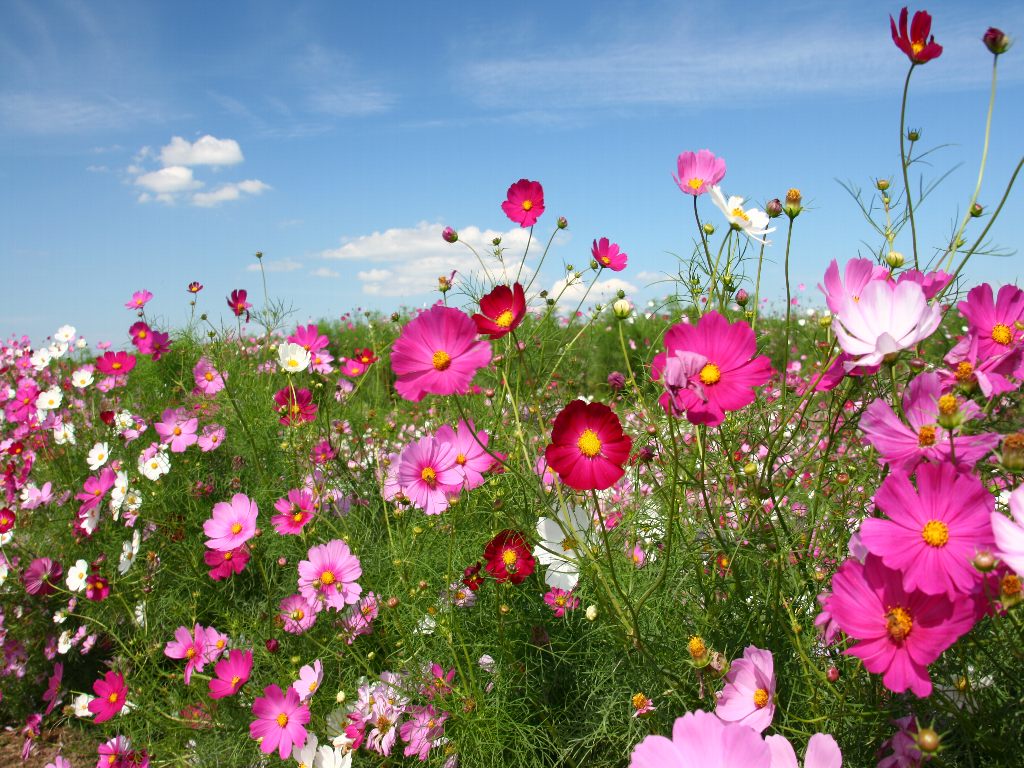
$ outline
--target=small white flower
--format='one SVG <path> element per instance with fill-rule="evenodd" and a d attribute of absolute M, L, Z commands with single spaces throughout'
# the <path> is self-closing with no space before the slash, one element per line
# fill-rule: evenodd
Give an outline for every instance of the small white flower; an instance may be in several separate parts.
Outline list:
<path fill-rule="evenodd" d="M 134 418 L 129 411 L 119 411 L 114 418 L 114 424 L 116 429 L 122 432 L 134 426 Z"/>
<path fill-rule="evenodd" d="M 48 349 L 44 348 L 41 348 L 34 353 L 30 358 L 30 363 L 37 372 L 40 372 L 47 367 L 51 359 L 51 355 Z"/>
<path fill-rule="evenodd" d="M 66 621 L 67 617 L 67 611 L 64 609 L 58 609 L 53 615 L 53 622 L 56 624 L 62 624 Z"/>
<path fill-rule="evenodd" d="M 71 639 L 73 635 L 72 631 L 69 629 L 65 629 L 58 638 L 57 649 L 61 655 L 68 653 L 72 646 Z"/>
<path fill-rule="evenodd" d="M 56 342 L 63 343 L 69 343 L 74 339 L 76 332 L 76 327 L 69 325 L 63 325 L 54 333 L 53 337 Z"/>
<path fill-rule="evenodd" d="M 75 697 L 74 701 L 73 701 L 74 713 L 77 717 L 84 718 L 92 717 L 92 714 L 88 708 L 89 703 L 96 697 L 86 693 L 82 693 Z"/>
<path fill-rule="evenodd" d="M 311 360 L 311 356 L 308 350 L 298 344 L 292 343 L 286 343 L 279 346 L 278 351 L 278 357 L 279 363 L 282 369 L 289 373 L 295 373 L 303 371 L 309 367 Z"/>
<path fill-rule="evenodd" d="M 148 479 L 155 481 L 170 471 L 170 461 L 165 452 L 159 452 L 147 459 L 141 454 L 139 461 L 139 471 Z"/>
<path fill-rule="evenodd" d="M 65 424 L 61 422 L 54 427 L 53 432 L 55 442 L 59 445 L 68 444 L 76 444 L 74 424 Z"/>
<path fill-rule="evenodd" d="M 91 370 L 87 369 L 78 369 L 72 373 L 72 384 L 77 388 L 84 389 L 91 385 L 94 381 L 94 376 Z"/>
<path fill-rule="evenodd" d="M 79 559 L 73 566 L 68 569 L 66 583 L 70 591 L 75 592 L 80 592 L 85 588 L 88 575 L 89 567 L 87 561 L 83 559 Z"/>
<path fill-rule="evenodd" d="M 345 751 L 341 748 L 337 746 L 329 746 L 325 745 L 320 747 L 316 754 L 315 759 L 313 764 L 313 768 L 351 768 L 352 762 L 352 755 L 351 751 Z"/>
<path fill-rule="evenodd" d="M 105 442 L 97 442 L 89 452 L 87 458 L 88 465 L 90 470 L 94 471 L 98 470 L 106 463 L 109 458 L 109 445 Z"/>
<path fill-rule="evenodd" d="M 318 744 L 318 739 L 314 733 L 308 731 L 305 743 L 301 745 L 294 745 L 293 750 L 292 757 L 298 764 L 300 768 L 312 768 L 315 760 Z"/>
<path fill-rule="evenodd" d="M 87 340 L 83 337 L 79 337 L 75 342 L 75 347 L 80 350 L 87 348 Z"/>
<path fill-rule="evenodd" d="M 52 359 L 60 359 L 66 354 L 69 348 L 68 344 L 64 342 L 57 342 L 47 347 Z"/>
<path fill-rule="evenodd" d="M 0 586 L 3 586 L 7 578 L 9 571 L 8 567 L 6 562 L 0 562 Z"/>
<path fill-rule="evenodd" d="M 59 388 L 55 386 L 42 392 L 37 396 L 36 403 L 37 409 L 44 411 L 57 409 L 62 404 L 63 396 Z"/>
<path fill-rule="evenodd" d="M 742 231 L 755 242 L 767 245 L 771 243 L 763 236 L 774 231 L 774 227 L 769 228 L 768 225 L 770 220 L 767 214 L 756 207 L 745 210 L 742 206 L 743 198 L 735 196 L 730 196 L 727 201 L 719 186 L 712 186 L 711 191 L 712 201 L 723 213 L 731 225 Z"/>
<path fill-rule="evenodd" d="M 134 619 L 136 624 L 141 628 L 145 628 L 146 624 L 146 618 L 145 603 L 141 602 L 134 607 Z"/>
<path fill-rule="evenodd" d="M 141 533 L 136 529 L 131 540 L 127 540 L 123 543 L 121 556 L 119 562 L 119 573 L 123 575 L 130 569 L 138 553 L 141 540 Z"/>

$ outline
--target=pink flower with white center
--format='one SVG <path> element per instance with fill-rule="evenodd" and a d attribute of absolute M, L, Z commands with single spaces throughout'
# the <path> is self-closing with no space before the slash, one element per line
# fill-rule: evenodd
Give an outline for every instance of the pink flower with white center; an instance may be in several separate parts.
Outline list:
<path fill-rule="evenodd" d="M 1001 513 L 995 511 L 991 512 L 991 523 L 993 531 L 996 551 L 996 555 L 1008 566 L 1020 576 L 1024 578 L 1024 486 L 1020 486 L 1010 494 L 1009 505 L 1012 521 Z"/>
<path fill-rule="evenodd" d="M 552 587 L 544 596 L 544 602 L 553 610 L 555 617 L 562 618 L 567 610 L 575 610 L 579 605 L 579 598 L 573 595 L 571 590 L 567 591 L 557 587 Z"/>
<path fill-rule="evenodd" d="M 325 544 L 313 547 L 309 550 L 308 559 L 300 562 L 298 566 L 299 579 L 298 584 L 300 592 L 305 599 L 319 611 L 325 606 L 341 611 L 347 605 L 357 602 L 362 588 L 356 581 L 362 574 L 359 558 L 352 554 L 347 544 L 341 540 L 333 540 Z"/>
<path fill-rule="evenodd" d="M 319 688 L 323 679 L 323 670 L 321 661 L 317 658 L 312 665 L 305 665 L 300 668 L 298 681 L 293 682 L 292 687 L 298 695 L 301 701 L 305 702 L 310 699 Z"/>
<path fill-rule="evenodd" d="M 294 690 L 290 687 L 284 694 L 277 685 L 269 685 L 264 690 L 264 695 L 256 698 L 252 706 L 252 711 L 256 718 L 250 725 L 250 734 L 252 738 L 260 740 L 260 749 L 267 755 L 277 750 L 281 760 L 285 760 L 291 752 L 294 746 L 304 744 L 307 737 L 306 725 L 310 719 L 310 713 L 307 705 L 303 704 Z"/>
<path fill-rule="evenodd" d="M 175 631 L 174 640 L 167 643 L 164 650 L 165 655 L 173 659 L 185 659 L 187 663 L 184 672 L 184 682 L 189 685 L 193 671 L 202 672 L 207 661 L 206 652 L 206 640 L 205 629 L 197 623 L 194 627 L 194 632 L 190 632 L 187 627 L 181 626 Z"/>
<path fill-rule="evenodd" d="M 849 302 L 856 303 L 860 301 L 860 295 L 868 284 L 873 281 L 886 281 L 889 277 L 889 270 L 866 258 L 855 258 L 847 262 L 844 269 L 844 277 L 840 278 L 838 262 L 833 259 L 826 270 L 824 277 L 824 286 L 819 284 L 818 288 L 825 294 L 828 309 L 834 314 L 840 313 Z"/>
<path fill-rule="evenodd" d="M 225 384 L 224 379 L 224 375 L 217 371 L 211 362 L 206 357 L 201 357 L 193 369 L 194 380 L 195 384 L 195 392 L 210 396 L 215 395 L 224 388 Z"/>
<path fill-rule="evenodd" d="M 196 433 L 198 426 L 198 418 L 189 417 L 185 410 L 180 409 L 167 409 L 163 412 L 161 421 L 154 424 L 154 428 L 160 436 L 163 443 L 169 443 L 171 452 L 179 453 L 183 452 L 190 446 L 195 444 L 198 440 Z"/>
<path fill-rule="evenodd" d="M 133 293 L 132 298 L 124 305 L 126 309 L 137 310 L 141 309 L 153 298 L 153 294 L 147 290 L 141 290 Z"/>
<path fill-rule="evenodd" d="M 202 432 L 198 438 L 197 444 L 202 452 L 209 452 L 217 449 L 222 445 L 226 436 L 226 428 L 218 424 L 209 424 L 204 426 Z"/>
<path fill-rule="evenodd" d="M 283 622 L 283 629 L 290 634 L 302 634 L 314 625 L 316 618 L 317 608 L 309 603 L 300 593 L 284 598 L 279 605 L 279 614 Z"/>
<path fill-rule="evenodd" d="M 767 768 L 770 764 L 770 750 L 755 729 L 742 725 L 724 722 L 711 714 L 697 709 L 675 720 L 671 739 L 658 735 L 648 735 L 633 749 L 629 768 Z"/>
<path fill-rule="evenodd" d="M 715 715 L 723 721 L 747 726 L 761 733 L 770 726 L 774 715 L 775 706 L 774 697 L 776 684 L 772 652 L 756 648 L 752 645 L 746 648 L 742 658 L 734 661 L 726 678 L 726 684 L 718 697 Z"/>
<path fill-rule="evenodd" d="M 489 435 L 484 431 L 476 432 L 473 424 L 461 419 L 455 429 L 448 425 L 442 426 L 435 435 L 436 441 L 450 446 L 454 452 L 455 469 L 463 476 L 463 490 L 469 490 L 478 487 L 484 483 L 483 473 L 487 472 L 494 463 L 494 459 L 487 450 Z"/>
<path fill-rule="evenodd" d="M 897 285 L 886 281 L 874 280 L 865 285 L 859 301 L 848 301 L 836 316 L 837 322 L 833 326 L 839 345 L 853 359 L 845 364 L 848 371 L 854 367 L 876 365 L 904 350 L 914 346 L 929 336 L 937 329 L 942 317 L 940 307 L 927 303 L 921 286 L 909 280 Z"/>
<path fill-rule="evenodd" d="M 985 283 L 974 288 L 969 292 L 966 301 L 961 302 L 956 306 L 968 322 L 970 332 L 979 338 L 979 353 L 983 358 L 1005 353 L 1019 346 L 1024 335 L 1016 326 L 1016 322 L 1024 322 L 1024 290 L 1009 284 L 1001 286 L 994 301 L 991 284 Z"/>
<path fill-rule="evenodd" d="M 298 535 L 302 533 L 304 526 L 314 517 L 314 506 L 313 495 L 309 490 L 301 489 L 293 489 L 288 492 L 287 498 L 278 499 L 275 503 L 275 508 L 279 513 L 270 519 L 277 533 L 284 535 Z"/>
<path fill-rule="evenodd" d="M 458 493 L 464 483 L 464 476 L 457 467 L 455 450 L 451 444 L 440 441 L 431 436 L 426 436 L 407 446 L 401 454 L 397 474 L 397 481 L 403 493 L 415 505 L 430 515 L 440 514 L 448 508 L 450 496 Z"/>
<path fill-rule="evenodd" d="M 206 535 L 210 537 L 205 543 L 208 548 L 223 552 L 234 550 L 244 544 L 255 535 L 258 510 L 256 503 L 240 493 L 233 496 L 231 502 L 219 502 L 213 507 L 211 519 L 204 522 L 203 528 Z"/>
<path fill-rule="evenodd" d="M 427 761 L 430 750 L 433 746 L 439 746 L 444 733 L 444 723 L 448 717 L 448 712 L 439 714 L 432 705 L 410 707 L 406 714 L 410 717 L 401 726 L 399 731 L 401 738 L 408 743 L 404 751 L 404 756 L 411 756 L 416 755 L 420 761 Z"/>

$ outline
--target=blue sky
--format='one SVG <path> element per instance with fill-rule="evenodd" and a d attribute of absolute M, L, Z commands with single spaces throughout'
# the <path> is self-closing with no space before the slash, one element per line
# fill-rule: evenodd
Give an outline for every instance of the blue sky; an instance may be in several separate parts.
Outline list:
<path fill-rule="evenodd" d="M 570 219 L 537 282 L 550 289 L 561 276 L 562 262 L 585 265 L 592 239 L 607 235 L 629 254 L 629 268 L 614 276 L 638 301 L 664 294 L 658 275 L 678 269 L 674 253 L 688 253 L 693 239 L 692 207 L 670 179 L 678 153 L 707 147 L 728 161 L 725 191 L 759 203 L 799 186 L 810 209 L 797 220 L 792 258 L 793 281 L 807 283 L 808 303 L 830 258 L 847 259 L 877 245 L 837 178 L 868 188 L 876 176 L 898 176 L 898 108 L 908 61 L 890 42 L 887 16 L 900 6 L 877 3 L 646 3 L 596 2 L 551 4 L 145 3 L 6 0 L 0 7 L 0 253 L 5 287 L 0 305 L 0 335 L 27 333 L 37 342 L 68 322 L 91 340 L 125 341 L 132 315 L 122 307 L 136 288 L 155 292 L 149 313 L 167 327 L 187 319 L 189 280 L 204 283 L 199 308 L 226 317 L 224 297 L 233 287 L 263 295 L 253 253 L 264 251 L 271 292 L 296 306 L 295 322 L 337 316 L 356 307 L 390 309 L 434 300 L 437 275 L 475 264 L 467 249 L 441 243 L 439 231 L 450 224 L 478 246 L 502 232 L 514 258 L 523 239 L 499 209 L 508 185 L 522 177 L 542 181 L 548 207 L 535 232 L 546 240 L 559 214 Z M 1019 3 L 931 3 L 941 58 L 915 70 L 908 123 L 923 129 L 922 146 L 951 145 L 935 153 L 929 176 L 956 168 L 919 215 L 923 249 L 943 245 L 975 186 L 992 59 L 978 39 L 990 24 L 1015 35 L 1024 31 L 1024 7 Z M 1024 147 L 1024 44 L 1000 58 L 1000 82 L 982 204 L 994 205 Z M 1017 188 L 990 236 L 1005 249 L 1023 251 L 1024 192 Z M 1020 282 L 1024 257 L 978 259 L 971 274 L 976 279 Z M 775 233 L 764 291 L 773 298 L 781 294 L 782 231 Z M 704 197 L 701 215 L 720 224 L 717 212 Z"/>

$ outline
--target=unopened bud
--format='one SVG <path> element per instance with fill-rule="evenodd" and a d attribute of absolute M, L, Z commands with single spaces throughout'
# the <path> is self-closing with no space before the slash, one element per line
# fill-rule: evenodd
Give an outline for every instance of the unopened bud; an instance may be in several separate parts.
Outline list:
<path fill-rule="evenodd" d="M 449 243 L 453 243 L 457 242 L 458 238 L 458 234 L 456 230 L 449 226 L 444 228 L 442 232 L 442 237 L 445 241 Z"/>
<path fill-rule="evenodd" d="M 511 611 L 511 607 L 504 603 L 499 606 L 499 612 L 503 615 L 508 615 Z"/>
<path fill-rule="evenodd" d="M 876 188 L 880 191 L 885 192 L 890 186 L 890 181 L 887 179 L 883 179 L 881 178 L 876 180 Z"/>
<path fill-rule="evenodd" d="M 714 234 L 715 228 L 713 224 L 709 222 L 704 224 L 703 224 L 702 228 L 705 235 L 709 236 Z"/>
<path fill-rule="evenodd" d="M 898 269 L 904 265 L 905 259 L 902 253 L 893 250 L 888 252 L 885 258 L 886 263 L 893 269 Z"/>
<path fill-rule="evenodd" d="M 255 253 L 255 257 L 259 260 L 263 259 L 263 255 L 262 251 L 258 251 Z"/>
<path fill-rule="evenodd" d="M 1007 51 L 1012 44 L 1013 40 L 1001 30 L 994 27 L 990 27 L 983 36 L 982 41 L 988 49 L 991 52 L 997 56 Z"/>
<path fill-rule="evenodd" d="M 941 748 L 941 737 L 933 728 L 929 727 L 919 728 L 915 736 L 917 746 L 923 755 L 930 756 L 937 754 Z"/>
<path fill-rule="evenodd" d="M 632 306 L 629 301 L 623 298 L 619 298 L 612 305 L 612 310 L 616 318 L 620 320 L 624 320 L 628 318 L 632 312 Z"/>
<path fill-rule="evenodd" d="M 912 370 L 919 371 L 924 370 L 927 366 L 927 362 L 922 358 L 918 357 L 914 357 L 908 361 L 908 365 Z"/>
<path fill-rule="evenodd" d="M 781 201 L 777 198 L 768 201 L 765 207 L 765 210 L 769 218 L 776 218 L 782 214 L 784 209 Z"/>
<path fill-rule="evenodd" d="M 399 322 L 400 320 L 400 316 L 398 312 L 393 312 L 390 317 L 391 321 L 394 322 Z"/>
<path fill-rule="evenodd" d="M 596 620 L 598 615 L 598 611 L 597 606 L 592 604 L 587 608 L 585 613 L 587 620 L 592 621 Z"/>
<path fill-rule="evenodd" d="M 621 289 L 616 292 L 616 298 L 619 299 L 624 299 L 626 295 L 624 290 Z"/>
<path fill-rule="evenodd" d="M 918 129 L 909 129 L 907 135 L 907 139 L 911 142 L 915 142 L 919 140 L 922 132 Z"/>
<path fill-rule="evenodd" d="M 835 683 L 839 680 L 840 674 L 839 669 L 835 666 L 830 666 L 826 672 L 826 676 L 829 682 Z"/>
<path fill-rule="evenodd" d="M 591 269 L 596 270 L 600 268 L 600 267 L 599 263 L 595 260 L 592 259 L 589 265 Z"/>
<path fill-rule="evenodd" d="M 496 247 L 500 245 L 501 243 L 501 239 L 500 237 L 496 237 L 492 239 L 492 245 Z"/>
<path fill-rule="evenodd" d="M 832 316 L 829 314 L 825 314 L 818 318 L 818 323 L 821 328 L 829 328 L 832 323 Z"/>
<path fill-rule="evenodd" d="M 851 480 L 849 473 L 845 472 L 840 472 L 836 475 L 835 479 L 838 484 L 842 486 L 845 486 L 849 484 Z"/>
<path fill-rule="evenodd" d="M 983 214 L 984 210 L 983 206 L 977 203 L 973 203 L 970 208 L 970 216 L 975 218 L 979 217 Z"/>
<path fill-rule="evenodd" d="M 451 289 L 451 284 L 450 279 L 446 276 L 438 276 L 438 288 L 441 293 L 445 293 Z"/>
<path fill-rule="evenodd" d="M 722 277 L 723 284 L 726 289 L 730 291 L 735 287 L 734 279 L 731 273 L 727 273 Z"/>
<path fill-rule="evenodd" d="M 400 602 L 398 597 L 393 596 L 388 598 L 386 602 L 387 607 L 393 609 L 397 607 Z"/>
<path fill-rule="evenodd" d="M 566 229 L 568 226 L 568 221 L 564 216 L 560 216 L 557 220 L 557 225 L 558 229 Z"/>
<path fill-rule="evenodd" d="M 566 271 L 569 272 L 573 272 L 575 268 L 572 264 L 567 264 L 566 267 Z"/>
<path fill-rule="evenodd" d="M 976 553 L 972 562 L 975 568 L 982 573 L 988 573 L 996 566 L 996 559 L 992 552 L 984 550 Z"/>
<path fill-rule="evenodd" d="M 1018 472 L 1024 470 L 1024 432 L 1018 432 L 1007 435 L 1003 440 L 1001 457 L 1003 467 L 1012 472 Z"/>
<path fill-rule="evenodd" d="M 795 188 L 788 189 L 783 208 L 789 218 L 793 219 L 800 214 L 803 209 L 802 204 L 802 196 L 799 190 Z"/>
<path fill-rule="evenodd" d="M 744 289 L 740 289 L 736 294 L 734 298 L 737 304 L 741 307 L 745 307 L 749 300 L 749 293 Z"/>

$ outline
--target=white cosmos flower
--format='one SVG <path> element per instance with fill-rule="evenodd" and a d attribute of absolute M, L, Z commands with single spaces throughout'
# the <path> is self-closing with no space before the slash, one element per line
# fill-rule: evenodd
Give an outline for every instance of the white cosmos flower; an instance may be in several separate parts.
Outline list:
<path fill-rule="evenodd" d="M 54 333 L 53 337 L 56 342 L 69 343 L 74 339 L 76 332 L 76 327 L 69 325 L 63 325 Z"/>
<path fill-rule="evenodd" d="M 72 373 L 72 384 L 77 388 L 84 389 L 91 385 L 94 380 L 94 376 L 91 370 L 87 369 L 78 369 Z"/>
<path fill-rule="evenodd" d="M 63 396 L 58 386 L 53 386 L 37 395 L 36 404 L 37 409 L 44 411 L 56 409 L 62 404 Z"/>
<path fill-rule="evenodd" d="M 9 571 L 6 561 L 0 559 L 0 586 L 3 586 L 7 578 Z"/>
<path fill-rule="evenodd" d="M 58 652 L 62 655 L 66 654 L 71 649 L 72 645 L 71 641 L 73 634 L 70 629 L 67 629 L 62 632 L 58 638 L 57 647 Z"/>
<path fill-rule="evenodd" d="M 97 442 L 89 452 L 87 458 L 88 465 L 90 470 L 94 471 L 98 470 L 106 463 L 109 458 L 109 445 L 105 442 Z"/>
<path fill-rule="evenodd" d="M 44 348 L 41 348 L 34 353 L 30 358 L 30 362 L 36 371 L 40 372 L 47 367 L 51 359 L 51 355 L 48 349 Z"/>
<path fill-rule="evenodd" d="M 80 350 L 87 348 L 88 344 L 86 339 L 83 337 L 79 337 L 75 342 L 75 347 Z"/>
<path fill-rule="evenodd" d="M 66 621 L 67 617 L 67 609 L 58 609 L 53 615 L 53 622 L 56 624 L 62 624 Z"/>
<path fill-rule="evenodd" d="M 96 697 L 89 694 L 83 693 L 75 697 L 74 701 L 73 701 L 74 713 L 77 717 L 84 718 L 92 717 L 92 713 L 88 708 L 89 703 Z"/>
<path fill-rule="evenodd" d="M 536 530 L 541 542 L 533 549 L 533 555 L 539 563 L 546 566 L 544 580 L 550 586 L 569 591 L 575 587 L 579 578 L 578 557 L 577 553 L 585 546 L 592 534 L 592 519 L 584 508 L 574 507 L 567 510 L 563 509 L 559 515 L 561 526 L 554 520 L 544 517 L 539 518 Z"/>
<path fill-rule="evenodd" d="M 114 423 L 115 427 L 118 431 L 122 432 L 134 426 L 135 423 L 133 415 L 128 411 L 119 411 L 114 418 Z"/>
<path fill-rule="evenodd" d="M 68 569 L 66 583 L 70 591 L 75 592 L 80 592 L 85 588 L 88 575 L 89 566 L 86 560 L 80 558 L 75 564 Z"/>
<path fill-rule="evenodd" d="M 756 242 L 764 244 L 771 244 L 764 236 L 769 233 L 775 231 L 774 227 L 768 228 L 769 220 L 768 214 L 757 208 L 743 209 L 743 197 L 731 196 L 726 199 L 719 186 L 712 186 L 711 191 L 711 197 L 713 202 L 722 212 L 730 223 Z"/>
<path fill-rule="evenodd" d="M 303 371 L 309 367 L 311 360 L 311 355 L 303 346 L 293 343 L 286 343 L 279 346 L 278 351 L 278 355 L 279 363 L 283 370 L 289 373 L 295 373 Z"/>
<path fill-rule="evenodd" d="M 68 344 L 64 342 L 57 342 L 47 347 L 52 359 L 60 359 L 66 354 L 69 348 Z"/>
<path fill-rule="evenodd" d="M 161 451 L 147 459 L 141 454 L 139 461 L 139 472 L 149 479 L 154 481 L 158 479 L 169 472 L 170 466 L 170 461 L 165 452 Z"/>
<path fill-rule="evenodd" d="M 320 747 L 316 754 L 315 760 L 313 764 L 314 768 L 351 768 L 352 762 L 352 756 L 351 752 L 343 752 L 340 748 L 325 745 Z"/>
<path fill-rule="evenodd" d="M 76 444 L 75 432 L 73 424 L 58 423 L 54 428 L 53 433 L 55 441 L 58 445 L 69 444 Z"/>
<path fill-rule="evenodd" d="M 134 562 L 139 550 L 141 539 L 140 531 L 136 530 L 131 540 L 126 540 L 123 544 L 118 569 L 120 574 L 126 574 Z"/>
<path fill-rule="evenodd" d="M 298 764 L 298 768 L 313 768 L 318 745 L 318 739 L 314 733 L 308 731 L 306 742 L 301 745 L 294 745 L 293 750 L 292 757 Z"/>

